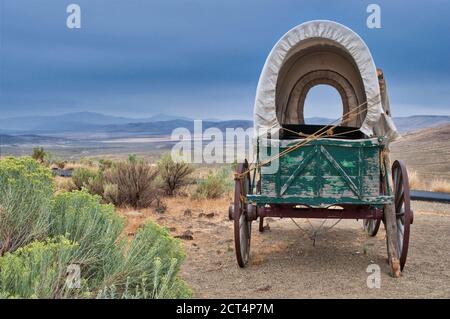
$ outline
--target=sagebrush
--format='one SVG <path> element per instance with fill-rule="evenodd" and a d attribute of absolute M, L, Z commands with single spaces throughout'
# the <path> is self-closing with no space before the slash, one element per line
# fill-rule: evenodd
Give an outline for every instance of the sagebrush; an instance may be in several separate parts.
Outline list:
<path fill-rule="evenodd" d="M 66 273 L 68 265 L 77 263 L 82 261 L 76 258 L 77 244 L 69 241 L 63 237 L 52 239 L 48 239 L 41 242 L 34 242 L 20 248 L 12 253 L 8 253 L 4 256 L 0 258 L 0 294 L 5 298 L 42 298 L 49 299 L 69 297 L 74 297 L 79 291 L 75 289 L 67 289 L 66 280 Z"/>
<path fill-rule="evenodd" d="M 6 298 L 185 298 L 191 296 L 191 291 L 178 276 L 178 271 L 184 256 L 179 241 L 171 237 L 168 232 L 157 225 L 149 222 L 140 228 L 131 242 L 123 236 L 124 224 L 111 205 L 102 204 L 100 196 L 90 195 L 87 190 L 60 193 L 53 195 L 53 183 L 50 171 L 44 168 L 31 158 L 13 159 L 0 160 L 0 240 L 2 252 L 0 259 L 0 296 Z M 134 181 L 139 183 L 140 173 L 153 178 L 153 171 L 147 171 L 148 165 L 137 161 L 118 171 L 122 174 L 131 173 L 132 178 L 117 175 L 128 182 Z M 75 289 L 67 286 L 67 270 L 74 265 L 80 268 L 80 288 Z"/>
<path fill-rule="evenodd" d="M 164 154 L 160 159 L 157 166 L 159 175 L 162 181 L 162 184 L 166 195 L 172 196 L 178 190 L 182 187 L 189 184 L 191 181 L 190 175 L 194 172 L 194 168 L 187 163 L 181 162 L 175 162 L 172 158 L 170 154 Z"/>
<path fill-rule="evenodd" d="M 115 163 L 110 169 L 104 172 L 104 183 L 109 185 L 109 193 L 114 192 L 108 195 L 114 195 L 118 206 L 130 206 L 136 208 L 144 208 L 149 207 L 154 203 L 155 203 L 161 194 L 161 185 L 158 180 L 158 172 L 156 168 L 151 166 L 144 160 L 133 158 L 129 160 Z M 117 187 L 117 195 L 115 192 L 115 187 Z"/>
<path fill-rule="evenodd" d="M 202 199 L 200 198 L 214 199 L 218 198 L 224 195 L 229 192 L 232 187 L 232 180 L 230 177 L 230 167 L 224 167 L 216 173 L 210 172 L 206 178 L 199 181 L 196 189 L 193 195 L 193 199 Z"/>
<path fill-rule="evenodd" d="M 0 255 L 15 250 L 20 247 L 25 245 L 34 240 L 45 238 L 50 222 L 50 213 L 52 196 L 54 191 L 52 176 L 50 170 L 40 165 L 34 159 L 27 157 L 22 158 L 9 158 L 0 160 Z"/>
<path fill-rule="evenodd" d="M 124 221 L 115 213 L 113 205 L 101 205 L 101 197 L 91 195 L 85 191 L 76 191 L 69 193 L 61 193 L 55 196 L 53 203 L 49 236 L 54 237 L 59 236 L 63 236 L 79 245 L 78 249 L 84 260 L 84 273 L 93 281 L 100 282 L 111 269 L 109 269 L 119 253 L 116 248 L 116 244 L 120 235 L 123 230 Z"/>
<path fill-rule="evenodd" d="M 102 193 L 102 179 L 101 172 L 95 169 L 91 168 L 84 167 L 80 167 L 75 169 L 72 175 L 73 182 L 79 191 L 83 188 L 88 189 L 90 193 L 98 194 L 99 192 Z M 98 185 L 99 182 L 100 188 Z"/>

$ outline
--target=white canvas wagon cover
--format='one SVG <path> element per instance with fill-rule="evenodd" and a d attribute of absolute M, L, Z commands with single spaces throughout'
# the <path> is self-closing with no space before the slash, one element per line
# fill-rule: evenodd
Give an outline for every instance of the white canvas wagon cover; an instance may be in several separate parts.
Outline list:
<path fill-rule="evenodd" d="M 256 134 L 261 134 L 261 130 L 280 129 L 282 124 L 304 124 L 303 108 L 306 95 L 310 88 L 319 84 L 329 84 L 337 89 L 343 99 L 343 114 L 352 114 L 342 119 L 343 125 L 359 127 L 362 132 L 368 136 L 385 136 L 390 142 L 399 136 L 390 115 L 389 103 L 385 84 L 380 95 L 380 85 L 375 64 L 368 48 L 362 39 L 352 30 L 338 23 L 324 20 L 315 20 L 298 25 L 289 31 L 278 41 L 269 54 L 261 73 L 257 89 L 254 108 L 254 123 Z"/>

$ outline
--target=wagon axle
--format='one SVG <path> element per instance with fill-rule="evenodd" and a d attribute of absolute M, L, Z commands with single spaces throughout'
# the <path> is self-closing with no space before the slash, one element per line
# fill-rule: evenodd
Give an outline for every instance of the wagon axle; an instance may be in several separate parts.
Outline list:
<path fill-rule="evenodd" d="M 263 207 L 259 207 L 253 204 L 247 204 L 243 213 L 245 214 L 247 219 L 253 221 L 257 220 L 259 218 L 269 217 L 290 218 L 295 218 L 342 219 L 365 219 L 382 220 L 383 216 L 383 211 L 381 208 L 360 206 L 334 206 L 322 208 L 304 207 L 300 208 L 295 205 L 266 205 Z M 233 220 L 234 212 L 234 204 L 230 204 L 228 213 L 229 215 L 229 220 Z M 396 215 L 400 217 L 402 215 Z"/>
<path fill-rule="evenodd" d="M 303 208 L 298 208 L 294 205 L 279 204 L 275 205 L 267 205 L 259 209 L 259 216 L 264 217 L 298 218 L 308 218 L 331 219 L 374 219 L 381 220 L 383 216 L 383 212 L 382 209 L 368 206 L 332 206 L 324 208 L 318 207 Z"/>

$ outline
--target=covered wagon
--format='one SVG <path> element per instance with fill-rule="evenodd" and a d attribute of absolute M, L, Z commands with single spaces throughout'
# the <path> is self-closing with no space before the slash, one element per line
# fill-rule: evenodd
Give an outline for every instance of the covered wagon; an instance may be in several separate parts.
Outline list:
<path fill-rule="evenodd" d="M 414 221 L 409 200 L 409 186 L 406 168 L 401 161 L 396 161 L 391 165 L 389 158 L 389 143 L 397 138 L 398 134 L 391 117 L 386 85 L 382 71 L 376 67 L 368 47 L 356 33 L 343 25 L 330 21 L 317 20 L 304 23 L 290 30 L 275 44 L 266 61 L 259 80 L 254 107 L 254 118 L 256 158 L 239 164 L 235 176 L 235 201 L 230 205 L 229 216 L 234 222 L 235 251 L 239 266 L 244 267 L 249 260 L 252 222 L 259 218 L 259 230 L 263 232 L 263 221 L 265 217 L 313 218 L 332 219 L 362 219 L 365 231 L 371 236 L 375 236 L 382 220 L 386 226 L 388 255 L 393 275 L 398 276 L 405 265 L 408 248 L 410 224 Z M 342 99 L 343 108 L 341 117 L 328 125 L 306 125 L 304 119 L 304 103 L 309 90 L 318 84 L 326 84 L 336 88 Z"/>

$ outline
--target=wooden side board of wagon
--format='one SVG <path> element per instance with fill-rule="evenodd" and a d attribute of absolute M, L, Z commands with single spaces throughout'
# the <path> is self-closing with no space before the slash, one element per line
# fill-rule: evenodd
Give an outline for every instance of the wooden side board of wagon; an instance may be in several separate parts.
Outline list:
<path fill-rule="evenodd" d="M 382 163 L 380 159 L 385 146 L 382 138 L 352 140 L 326 139 L 313 140 L 299 148 L 285 154 L 277 159 L 277 169 L 270 168 L 266 170 L 266 165 L 261 167 L 260 179 L 261 189 L 258 194 L 249 195 L 248 199 L 258 205 L 263 205 L 267 203 L 279 204 L 300 203 L 311 206 L 321 207 L 325 205 L 342 204 L 381 205 L 392 202 L 392 196 L 388 194 L 380 194 L 380 171 Z M 281 140 L 277 152 L 282 153 L 298 144 L 302 140 Z M 270 154 L 274 158 L 274 150 L 269 151 L 260 146 L 259 150 L 261 162 L 265 161 L 265 154 Z M 266 143 L 260 143 L 260 145 L 271 145 Z"/>

